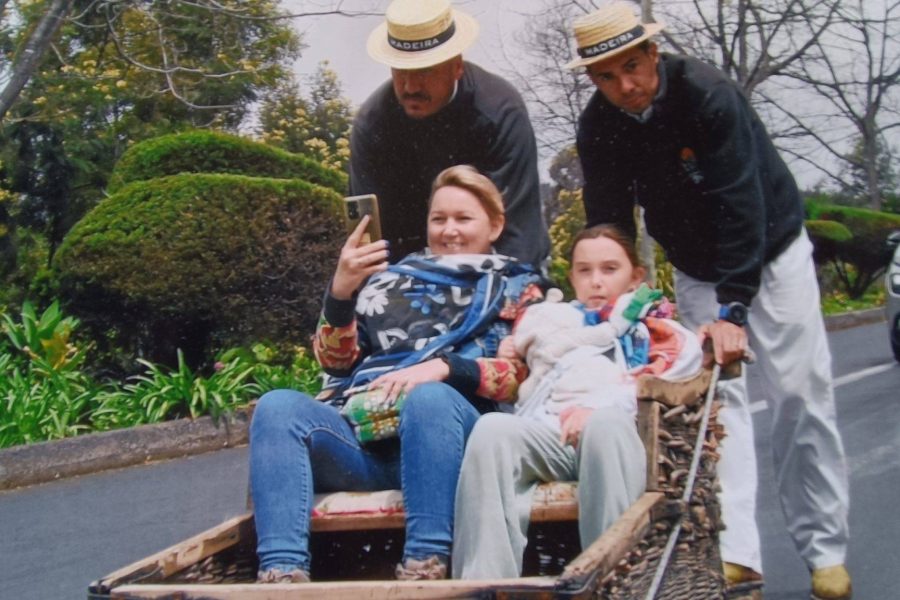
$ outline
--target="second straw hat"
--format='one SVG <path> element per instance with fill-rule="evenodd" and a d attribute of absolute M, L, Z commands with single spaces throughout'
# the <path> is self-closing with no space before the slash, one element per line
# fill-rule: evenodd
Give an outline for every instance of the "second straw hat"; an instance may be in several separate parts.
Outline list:
<path fill-rule="evenodd" d="M 614 2 L 584 16 L 578 18 L 572 23 L 579 57 L 566 64 L 567 68 L 572 69 L 588 65 L 615 55 L 635 46 L 661 31 L 665 26 L 661 23 L 641 23 L 629 5 L 624 2 Z"/>

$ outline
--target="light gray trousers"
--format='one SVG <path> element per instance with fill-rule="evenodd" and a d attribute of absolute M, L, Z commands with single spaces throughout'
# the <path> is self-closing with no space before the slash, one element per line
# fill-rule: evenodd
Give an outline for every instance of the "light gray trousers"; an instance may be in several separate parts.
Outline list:
<path fill-rule="evenodd" d="M 621 515 L 645 490 L 646 468 L 645 450 L 636 430 L 634 418 L 618 408 L 596 409 L 588 421 L 577 449 L 561 445 L 558 432 L 540 421 L 502 413 L 492 413 L 479 418 L 468 441 L 457 490 L 452 564 L 454 578 L 471 579 L 511 578 L 520 576 L 527 536 L 533 491 L 539 482 L 578 480 L 579 530 L 582 546 L 588 546 Z"/>
<path fill-rule="evenodd" d="M 799 553 L 811 570 L 844 563 L 849 536 L 847 518 L 849 505 L 847 471 L 841 437 L 837 428 L 830 355 L 819 303 L 819 290 L 812 259 L 812 246 L 805 231 L 782 254 L 763 268 L 760 288 L 749 312 L 748 336 L 762 379 L 772 418 L 771 440 L 778 490 L 787 526 Z M 717 472 L 722 486 L 721 500 L 725 529 L 720 536 L 722 559 L 761 571 L 759 535 L 755 518 L 757 476 L 753 428 L 744 377 L 719 384 L 719 395 L 723 402 L 718 421 L 726 428 Z M 676 296 L 681 319 L 691 330 L 716 319 L 718 310 L 714 285 L 676 272 Z"/>

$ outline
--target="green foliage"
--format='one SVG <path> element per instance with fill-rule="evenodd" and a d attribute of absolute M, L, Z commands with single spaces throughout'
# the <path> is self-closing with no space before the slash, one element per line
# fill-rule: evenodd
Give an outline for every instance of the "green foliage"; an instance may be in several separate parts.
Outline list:
<path fill-rule="evenodd" d="M 59 302 L 53 302 L 38 318 L 33 305 L 27 301 L 22 306 L 21 322 L 17 323 L 11 316 L 5 313 L 0 316 L 3 322 L 3 329 L 8 339 L 14 347 L 49 370 L 56 371 L 69 371 L 78 367 L 84 359 L 84 350 L 77 347 L 70 342 L 71 333 L 78 324 L 77 318 L 63 316 L 59 309 Z"/>
<path fill-rule="evenodd" d="M 844 226 L 852 236 L 844 240 L 838 239 L 845 234 L 834 233 L 840 230 L 833 225 L 823 233 L 823 226 L 813 222 L 810 228 L 816 250 L 816 259 L 821 262 L 829 261 L 833 264 L 838 280 L 850 299 L 859 299 L 883 271 L 890 259 L 890 252 L 885 242 L 888 234 L 900 228 L 900 215 L 880 212 L 862 208 L 824 204 L 819 197 L 810 199 L 806 203 L 807 214 L 812 221 L 829 221 Z"/>
<path fill-rule="evenodd" d="M 158 422 L 179 417 L 218 416 L 246 404 L 266 391 L 277 388 L 293 388 L 315 395 L 321 387 L 321 370 L 306 350 L 298 346 L 280 354 L 272 345 L 256 344 L 249 350 L 235 349 L 223 353 L 213 372 L 208 377 L 191 370 L 180 351 L 176 368 L 170 369 L 145 360 L 138 360 L 144 370 L 123 384 L 107 380 L 99 381 L 85 372 L 80 358 L 85 352 L 71 341 L 79 321 L 62 315 L 55 302 L 38 317 L 31 303 L 26 303 L 19 318 L 1 314 L 5 335 L 0 341 L 0 439 L 0 448 L 18 444 L 57 439 L 82 433 Z"/>
<path fill-rule="evenodd" d="M 0 236 L 0 278 L 4 260 L 35 256 L 21 239 L 39 235 L 46 265 L 69 228 L 104 197 L 106 185 L 114 164 L 130 144 L 159 135 L 196 127 L 238 130 L 259 98 L 264 97 L 290 72 L 301 42 L 275 0 L 206 2 L 184 0 L 154 2 L 129 1 L 74 4 L 76 17 L 65 21 L 19 99 L 0 126 L 1 187 L 13 195 L 7 204 L 10 222 L 3 223 L 4 200 L 0 199 L 0 232 L 5 228 L 11 239 Z M 0 35 L 4 60 L 18 52 L 47 9 L 46 2 L 3 2 Z M 19 302 L 26 297 L 34 298 L 30 274 L 41 274 L 32 263 L 7 266 L 13 272 L 0 280 L 0 305 Z M 0 71 L 7 75 L 7 62 L 0 61 Z"/>
<path fill-rule="evenodd" d="M 585 216 L 581 189 L 573 191 L 561 190 L 558 196 L 559 209 L 559 216 L 554 220 L 549 229 L 551 244 L 551 253 L 550 276 L 555 286 L 561 288 L 567 297 L 571 297 L 572 290 L 568 280 L 568 273 L 570 265 L 569 258 L 574 237 L 585 227 Z"/>
<path fill-rule="evenodd" d="M 97 385 L 79 369 L 85 351 L 73 344 L 71 336 L 78 323 L 74 318 L 61 316 L 57 302 L 53 304 L 38 317 L 32 304 L 26 301 L 18 320 L 4 312 L 1 316 L 6 342 L 0 346 L 0 381 L 0 447 L 21 443 L 61 438 L 79 433 L 87 429 L 84 418 L 98 389 Z"/>
<path fill-rule="evenodd" d="M 217 418 L 224 413 L 246 404 L 259 394 L 259 388 L 250 378 L 253 368 L 242 364 L 240 360 L 236 359 L 226 364 L 207 378 L 194 373 L 186 363 L 183 355 L 179 350 L 177 367 L 171 370 L 142 359 L 137 360 L 146 368 L 145 373 L 133 377 L 132 382 L 125 384 L 121 392 L 108 394 L 100 398 L 97 409 L 90 416 L 97 429 L 106 429 L 158 422 L 169 419 L 207 415 Z"/>
<path fill-rule="evenodd" d="M 322 296 L 344 236 L 340 214 L 341 196 L 332 190 L 298 180 L 255 178 L 233 175 L 182 174 L 131 184 L 101 203 L 68 234 L 54 262 L 60 277 L 60 288 L 70 299 L 69 308 L 91 326 L 97 338 L 112 334 L 125 347 L 150 349 L 142 356 L 173 365 L 176 346 L 189 351 L 188 364 L 197 365 L 209 348 L 248 344 L 260 339 L 297 342 L 314 331 Z"/>
<path fill-rule="evenodd" d="M 126 184 L 185 172 L 194 173 L 223 173 L 285 179 L 302 179 L 342 193 L 347 189 L 347 179 L 343 173 L 324 166 L 318 161 L 303 155 L 293 154 L 277 148 L 237 136 L 209 131 L 191 131 L 183 133 L 162 136 L 142 142 L 131 147 L 118 162 L 110 179 L 109 192 L 116 192 Z"/>
<path fill-rule="evenodd" d="M 310 79 L 308 95 L 301 94 L 299 85 L 291 79 L 286 79 L 280 87 L 262 101 L 259 114 L 260 126 L 259 131 L 261 139 L 267 143 L 288 151 L 312 156 L 333 169 L 346 170 L 349 162 L 349 134 L 352 117 L 351 102 L 343 96 L 337 77 L 326 61 L 321 63 L 316 74 Z"/>
<path fill-rule="evenodd" d="M 322 380 L 322 369 L 311 354 L 303 346 L 296 346 L 280 351 L 271 344 L 258 343 L 249 348 L 235 348 L 222 352 L 215 367 L 237 360 L 242 364 L 250 365 L 252 369 L 252 378 L 262 392 L 277 389 L 292 389 L 302 391 L 314 396 L 321 390 Z"/>

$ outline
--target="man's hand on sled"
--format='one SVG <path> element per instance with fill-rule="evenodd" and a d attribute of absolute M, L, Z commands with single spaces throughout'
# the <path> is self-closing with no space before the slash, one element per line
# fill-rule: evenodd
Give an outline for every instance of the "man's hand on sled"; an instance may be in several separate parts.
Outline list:
<path fill-rule="evenodd" d="M 743 358 L 747 350 L 747 336 L 745 328 L 728 321 L 721 320 L 701 326 L 698 332 L 701 345 L 708 339 L 713 343 L 713 358 L 718 365 L 726 365 Z"/>
<path fill-rule="evenodd" d="M 421 363 L 378 376 L 369 386 L 370 389 L 384 389 L 386 400 L 393 401 L 402 392 L 409 394 L 415 386 L 424 383 L 445 381 L 449 375 L 449 367 L 446 362 L 440 359 L 432 359 Z"/>
<path fill-rule="evenodd" d="M 349 300 L 368 277 L 378 272 L 386 270 L 388 265 L 387 261 L 389 254 L 388 243 L 385 239 L 369 243 L 363 243 L 363 236 L 370 217 L 367 215 L 362 218 L 357 226 L 348 238 L 341 250 L 336 271 L 332 280 L 331 294 L 335 299 Z"/>

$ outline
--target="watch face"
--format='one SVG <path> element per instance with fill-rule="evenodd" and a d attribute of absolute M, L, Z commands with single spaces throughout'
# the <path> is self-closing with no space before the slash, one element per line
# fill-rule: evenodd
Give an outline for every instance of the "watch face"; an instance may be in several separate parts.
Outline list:
<path fill-rule="evenodd" d="M 728 320 L 735 324 L 742 325 L 746 324 L 747 320 L 748 312 L 746 307 L 740 304 L 733 304 L 729 306 L 729 311 Z"/>

